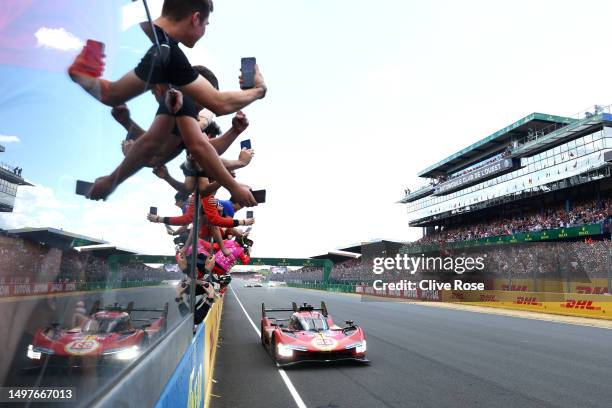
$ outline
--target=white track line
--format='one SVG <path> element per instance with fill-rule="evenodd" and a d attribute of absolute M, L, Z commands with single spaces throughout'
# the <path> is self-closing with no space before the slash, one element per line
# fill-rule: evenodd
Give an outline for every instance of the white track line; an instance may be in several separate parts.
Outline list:
<path fill-rule="evenodd" d="M 297 391 L 286 373 L 284 369 L 279 368 L 278 371 L 285 384 L 294 400 L 298 408 L 307 408 L 301 397 Z M 230 284 L 230 288 L 236 299 L 239 305 L 242 309 L 245 315 L 259 337 L 262 335 L 260 331 L 250 317 L 247 312 L 237 295 L 232 286 Z"/>

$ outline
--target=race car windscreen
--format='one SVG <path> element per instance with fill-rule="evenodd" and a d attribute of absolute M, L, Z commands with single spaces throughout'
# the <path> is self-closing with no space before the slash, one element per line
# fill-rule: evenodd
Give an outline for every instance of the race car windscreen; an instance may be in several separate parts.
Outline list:
<path fill-rule="evenodd" d="M 300 321 L 304 331 L 313 331 L 328 330 L 329 328 L 326 320 L 322 318 L 310 317 L 306 318 L 301 318 Z"/>

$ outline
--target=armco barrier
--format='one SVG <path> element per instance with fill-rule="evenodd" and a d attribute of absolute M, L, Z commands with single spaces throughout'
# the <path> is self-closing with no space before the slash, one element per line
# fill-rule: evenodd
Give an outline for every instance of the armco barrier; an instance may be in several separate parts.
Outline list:
<path fill-rule="evenodd" d="M 203 322 L 198 329 L 191 344 L 165 387 L 155 407 L 160 408 L 187 407 L 191 408 L 208 406 L 210 397 L 214 366 L 223 300 L 214 304 Z"/>

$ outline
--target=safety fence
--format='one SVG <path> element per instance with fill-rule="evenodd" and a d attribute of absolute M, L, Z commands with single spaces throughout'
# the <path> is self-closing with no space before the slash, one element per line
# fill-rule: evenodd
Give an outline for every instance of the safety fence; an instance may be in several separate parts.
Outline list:
<path fill-rule="evenodd" d="M 222 299 L 213 305 L 202 324 L 200 324 L 192 341 L 164 389 L 155 407 L 160 408 L 183 407 L 209 407 L 213 375 L 223 303 Z"/>

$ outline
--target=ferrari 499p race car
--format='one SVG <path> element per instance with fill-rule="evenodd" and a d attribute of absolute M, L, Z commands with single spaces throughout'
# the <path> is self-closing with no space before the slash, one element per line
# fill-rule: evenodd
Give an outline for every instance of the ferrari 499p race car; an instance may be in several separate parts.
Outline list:
<path fill-rule="evenodd" d="M 334 324 L 331 317 L 328 313 L 325 303 L 321 301 L 321 307 L 317 309 L 305 303 L 298 307 L 294 301 L 291 309 L 267 309 L 262 302 L 261 335 L 261 343 L 269 352 L 277 366 L 285 366 L 305 362 L 326 362 L 348 360 L 367 362 L 366 355 L 366 339 L 363 329 L 350 321 L 346 321 L 347 326 L 342 328 Z M 287 316 L 287 312 L 291 312 L 289 317 L 272 317 L 271 313 L 277 315 L 281 313 Z"/>
<path fill-rule="evenodd" d="M 45 366 L 77 367 L 124 363 L 135 359 L 148 346 L 149 342 L 157 338 L 166 331 L 168 308 L 168 302 L 163 309 L 135 308 L 131 301 L 125 309 L 117 304 L 100 308 L 97 301 L 93 306 L 88 317 L 80 326 L 72 328 L 61 328 L 56 324 L 38 330 L 27 350 L 27 356 L 30 360 L 33 368 Z M 132 317 L 133 313 L 160 313 L 159 317 L 138 319 Z"/>

